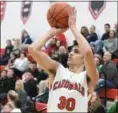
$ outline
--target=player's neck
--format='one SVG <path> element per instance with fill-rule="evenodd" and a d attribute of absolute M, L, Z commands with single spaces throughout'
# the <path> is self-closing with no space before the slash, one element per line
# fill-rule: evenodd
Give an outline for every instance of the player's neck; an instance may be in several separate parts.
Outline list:
<path fill-rule="evenodd" d="M 69 69 L 71 72 L 78 73 L 82 72 L 84 68 L 84 65 L 80 65 L 82 66 L 77 67 L 79 66 L 69 66 Z"/>

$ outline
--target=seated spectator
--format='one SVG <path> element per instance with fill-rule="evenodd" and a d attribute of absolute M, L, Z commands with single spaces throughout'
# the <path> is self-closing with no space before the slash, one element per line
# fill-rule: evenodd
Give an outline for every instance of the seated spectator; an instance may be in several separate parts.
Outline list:
<path fill-rule="evenodd" d="M 114 26 L 115 31 L 116 35 L 116 38 L 118 38 L 118 24 L 117 22 Z"/>
<path fill-rule="evenodd" d="M 102 65 L 102 61 L 100 57 L 98 55 L 94 55 L 94 57 L 96 65 L 98 72 L 101 72 Z"/>
<path fill-rule="evenodd" d="M 86 26 L 82 26 L 81 29 L 81 33 L 87 40 L 87 38 L 89 35 L 89 31 L 87 27 Z"/>
<path fill-rule="evenodd" d="M 19 98 L 17 93 L 15 91 L 11 90 L 8 92 L 7 98 L 8 100 L 8 105 L 9 103 L 12 104 L 13 108 L 11 111 L 11 113 L 17 113 L 15 112 L 20 113 L 21 113 L 21 111 L 18 107 L 17 109 L 17 105 L 16 105 Z"/>
<path fill-rule="evenodd" d="M 93 24 L 90 28 L 90 34 L 87 38 L 87 40 L 89 43 L 94 42 L 99 39 L 98 38 L 98 37 L 96 33 L 95 32 L 96 29 L 94 25 Z"/>
<path fill-rule="evenodd" d="M 67 43 L 65 35 L 61 33 L 60 33 L 56 35 L 56 39 L 60 41 L 61 42 L 61 46 L 62 45 L 66 48 L 67 47 Z"/>
<path fill-rule="evenodd" d="M 101 39 L 104 40 L 108 39 L 109 37 L 110 27 L 110 23 L 109 25 L 108 23 L 104 25 L 105 33 L 103 34 Z"/>
<path fill-rule="evenodd" d="M 3 78 L 7 76 L 7 70 L 3 70 L 0 74 L 0 79 Z"/>
<path fill-rule="evenodd" d="M 28 96 L 32 98 L 33 97 L 37 96 L 37 83 L 35 79 L 34 81 L 33 75 L 29 72 L 25 72 L 22 77 L 23 77 L 24 84 L 24 88 L 27 93 Z"/>
<path fill-rule="evenodd" d="M 21 42 L 23 44 L 31 44 L 32 42 L 32 40 L 29 35 L 27 31 L 25 30 L 22 31 Z"/>
<path fill-rule="evenodd" d="M 31 61 L 33 62 L 30 62 L 28 70 L 29 71 L 32 73 L 33 77 L 37 79 L 37 83 L 38 83 L 42 80 L 48 79 L 46 78 L 48 77 L 47 73 L 46 73 L 42 70 L 38 68 L 37 67 L 37 63 L 35 61 Z"/>
<path fill-rule="evenodd" d="M 21 53 L 20 56 L 20 58 L 17 58 L 14 63 L 13 67 L 15 71 L 15 75 L 21 77 L 22 74 L 28 69 L 28 65 L 29 63 L 25 53 Z"/>
<path fill-rule="evenodd" d="M 104 51 L 109 51 L 110 53 L 114 53 L 118 48 L 118 44 L 117 43 L 118 41 L 116 37 L 115 31 L 111 30 L 109 36 L 109 38 L 108 39 L 104 41 L 104 49 L 103 47 Z"/>
<path fill-rule="evenodd" d="M 58 57 L 58 61 L 65 67 L 67 67 L 67 62 L 68 54 L 66 48 L 64 46 L 60 46 L 58 54 L 59 54 Z"/>
<path fill-rule="evenodd" d="M 17 55 L 11 52 L 10 56 L 10 60 L 9 58 L 8 63 L 6 67 L 4 68 L 7 69 L 12 68 L 13 65 L 15 60 L 17 57 Z"/>
<path fill-rule="evenodd" d="M 9 90 L 14 90 L 15 86 L 14 72 L 14 70 L 13 69 L 9 69 L 8 71 L 7 69 L 7 75 L 3 77 L 0 78 L 0 94 L 4 93 L 8 93 Z"/>
<path fill-rule="evenodd" d="M 116 66 L 111 59 L 111 54 L 109 52 L 105 52 L 104 54 L 103 61 L 104 59 L 104 63 L 101 69 L 100 76 L 101 79 L 99 79 L 98 84 L 96 89 L 102 88 L 105 86 L 105 82 L 106 83 L 106 87 L 109 88 L 116 88 L 116 87 L 118 83 L 117 84 L 118 74 Z M 106 82 L 105 81 L 106 79 Z"/>
<path fill-rule="evenodd" d="M 93 92 L 93 95 L 92 93 L 91 98 L 89 104 L 90 104 L 88 109 L 88 113 L 107 113 L 107 112 L 104 106 L 102 105 L 100 100 L 96 93 L 97 92 Z"/>
<path fill-rule="evenodd" d="M 9 103 L 5 105 L 1 111 L 1 113 L 11 113 L 11 112 L 14 108 L 14 106 L 10 103 Z"/>
<path fill-rule="evenodd" d="M 25 90 L 24 89 L 24 85 L 22 80 L 17 80 L 16 82 L 15 89 L 17 94 L 18 94 L 20 102 L 21 102 L 21 106 L 24 106 L 26 104 L 27 100 L 27 94 Z"/>
<path fill-rule="evenodd" d="M 47 49 L 46 47 L 46 52 L 50 57 L 51 55 L 52 50 L 55 51 L 57 50 L 56 41 L 58 40 L 56 38 L 52 38 L 49 43 Z"/>
<path fill-rule="evenodd" d="M 38 88 L 39 90 L 38 95 L 42 94 L 46 92 L 48 92 L 49 88 L 49 79 L 45 79 L 47 80 L 43 80 L 39 83 Z"/>
<path fill-rule="evenodd" d="M 5 53 L 4 54 L 0 59 L 0 65 L 6 65 L 8 62 L 9 56 L 10 58 L 10 53 L 12 52 L 13 46 L 11 42 L 11 40 L 8 40 L 6 41 L 7 45 L 5 48 Z"/>

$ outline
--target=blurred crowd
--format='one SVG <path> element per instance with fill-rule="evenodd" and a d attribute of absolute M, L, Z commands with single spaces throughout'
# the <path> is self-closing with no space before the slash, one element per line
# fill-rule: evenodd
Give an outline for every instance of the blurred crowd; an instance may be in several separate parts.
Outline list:
<path fill-rule="evenodd" d="M 6 113 L 6 112 L 10 113 L 17 112 L 21 113 L 25 113 L 29 110 L 30 112 L 27 113 L 34 113 L 36 112 L 34 108 L 35 108 L 33 102 L 33 98 L 38 96 L 39 95 L 44 93 L 49 92 L 48 75 L 33 59 L 29 59 L 29 54 L 27 50 L 29 45 L 33 42 L 30 36 L 26 30 L 22 30 L 22 35 L 20 39 L 15 39 L 14 38 L 12 42 L 9 38 L 6 42 L 6 45 L 4 54 L 0 57 L 0 65 L 5 66 L 4 70 L 1 71 L 0 78 L 0 109 L 2 113 Z M 94 97 L 91 101 L 91 105 L 89 112 L 92 113 L 106 113 L 106 109 L 103 104 L 101 104 L 98 98 L 98 94 L 101 90 L 101 89 L 105 87 L 105 82 L 107 88 L 118 88 L 118 62 L 116 62 L 118 59 L 118 24 L 114 24 L 114 30 L 111 29 L 110 24 L 109 25 L 108 23 L 104 25 L 104 29 L 105 31 L 102 37 L 98 37 L 98 35 L 96 32 L 96 26 L 92 25 L 89 29 L 85 26 L 82 27 L 80 32 L 82 33 L 82 34 L 90 44 L 94 54 L 94 58 L 96 65 L 97 70 L 98 68 L 99 74 L 99 80 L 97 85 L 96 85 Z M 68 54 L 71 48 L 71 46 L 68 47 L 67 44 L 66 37 L 62 34 L 57 34 L 56 36 L 52 38 L 48 44 L 46 45 L 42 51 L 46 52 L 51 58 L 61 63 L 64 67 L 68 67 L 67 62 Z M 110 113 L 117 113 L 112 111 L 115 109 L 118 108 L 114 106 L 118 106 L 118 102 L 117 97 L 113 105 L 108 111 Z M 97 105 L 99 105 L 98 109 L 94 109 L 97 107 L 93 104 L 95 101 L 95 104 L 97 100 Z"/>

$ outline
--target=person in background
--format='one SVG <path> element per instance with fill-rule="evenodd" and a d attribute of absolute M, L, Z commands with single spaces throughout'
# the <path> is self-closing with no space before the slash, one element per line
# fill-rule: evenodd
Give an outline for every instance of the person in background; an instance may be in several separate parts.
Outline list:
<path fill-rule="evenodd" d="M 118 83 L 117 79 L 118 81 L 118 72 L 116 66 L 111 59 L 111 53 L 107 51 L 107 52 L 104 53 L 104 58 L 103 56 L 104 63 L 101 69 L 100 76 L 100 80 L 99 78 L 98 84 L 96 88 L 96 89 L 100 89 L 98 91 L 102 88 L 105 87 L 105 80 L 106 82 L 106 87 L 109 88 L 116 88 L 116 87 Z"/>
<path fill-rule="evenodd" d="M 90 28 L 90 34 L 87 38 L 87 40 L 89 43 L 94 42 L 99 39 L 98 38 L 98 37 L 95 31 L 96 31 L 96 28 L 93 24 Z"/>
<path fill-rule="evenodd" d="M 22 52 L 20 55 L 20 58 L 17 58 L 14 63 L 13 65 L 14 71 L 15 69 L 15 74 L 19 77 L 23 76 L 22 75 L 28 68 L 29 63 L 25 53 Z"/>
<path fill-rule="evenodd" d="M 101 101 L 98 96 L 96 92 L 92 92 L 94 93 L 91 95 L 91 98 L 89 102 L 89 106 L 88 111 L 89 109 L 88 113 L 107 113 L 106 109 L 105 108 L 101 103 Z"/>
<path fill-rule="evenodd" d="M 38 84 L 41 80 L 46 80 L 48 76 L 44 71 L 37 67 L 37 63 L 35 61 L 31 61 L 29 64 L 29 66 L 28 71 L 32 73 L 33 76 L 37 81 Z"/>
<path fill-rule="evenodd" d="M 58 55 L 59 53 L 58 57 L 58 61 L 65 67 L 67 67 L 67 63 L 68 55 L 66 48 L 64 46 L 60 46 L 59 49 Z"/>
<path fill-rule="evenodd" d="M 24 89 L 24 85 L 22 80 L 17 80 L 15 86 L 16 93 L 18 94 L 20 102 L 21 102 L 21 106 L 24 106 L 26 104 L 27 100 L 27 94 L 25 90 Z"/>
<path fill-rule="evenodd" d="M 80 31 L 83 36 L 87 39 L 87 38 L 89 35 L 89 31 L 87 27 L 86 26 L 82 26 Z"/>
<path fill-rule="evenodd" d="M 105 40 L 109 38 L 110 27 L 110 24 L 106 23 L 104 26 L 105 32 L 102 36 L 102 38 L 100 39 Z"/>
<path fill-rule="evenodd" d="M 38 81 L 34 80 L 33 74 L 32 76 L 32 73 L 31 73 L 27 71 L 27 72 L 24 73 L 22 77 L 23 82 L 24 84 L 24 88 L 27 93 L 28 96 L 32 98 L 33 97 L 37 96 L 37 82 Z"/>
<path fill-rule="evenodd" d="M 21 42 L 23 44 L 31 44 L 32 42 L 32 38 L 31 40 L 30 36 L 26 30 L 24 30 L 22 31 Z"/>
<path fill-rule="evenodd" d="M 114 53 L 118 48 L 118 39 L 116 37 L 115 31 L 114 30 L 110 30 L 109 34 L 109 38 L 108 39 L 104 41 L 104 45 L 103 50 L 105 51 L 109 51 L 110 53 Z"/>
<path fill-rule="evenodd" d="M 118 38 L 118 24 L 117 22 L 114 26 L 114 27 L 116 34 L 116 38 Z"/>
<path fill-rule="evenodd" d="M 0 65 L 6 65 L 8 62 L 10 55 L 11 51 L 12 53 L 13 46 L 11 40 L 8 39 L 6 42 L 7 46 L 5 48 L 5 52 L 1 58 L 0 56 Z"/>

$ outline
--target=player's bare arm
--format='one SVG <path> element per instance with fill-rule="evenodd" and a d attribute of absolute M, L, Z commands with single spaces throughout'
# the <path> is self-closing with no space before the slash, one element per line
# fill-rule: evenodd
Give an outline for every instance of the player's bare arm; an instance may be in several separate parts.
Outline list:
<path fill-rule="evenodd" d="M 33 58 L 39 65 L 42 69 L 43 69 L 50 75 L 54 75 L 54 73 L 55 73 L 58 66 L 58 63 L 50 58 L 47 54 L 42 51 L 42 47 L 45 45 L 48 40 L 54 37 L 57 33 L 62 32 L 63 32 L 63 29 L 61 29 L 51 28 L 50 30 L 41 37 L 37 38 L 37 40 L 32 43 L 29 47 L 29 52 Z"/>
<path fill-rule="evenodd" d="M 83 35 L 79 32 L 78 31 L 76 27 L 76 16 L 77 12 L 75 8 L 71 8 L 69 12 L 69 26 L 73 34 L 79 45 L 80 49 L 82 52 L 84 56 L 84 62 L 87 73 L 91 81 L 92 85 L 93 85 L 95 86 L 98 79 L 98 72 L 95 65 L 94 61 L 94 57 L 90 46 L 89 44 Z"/>

